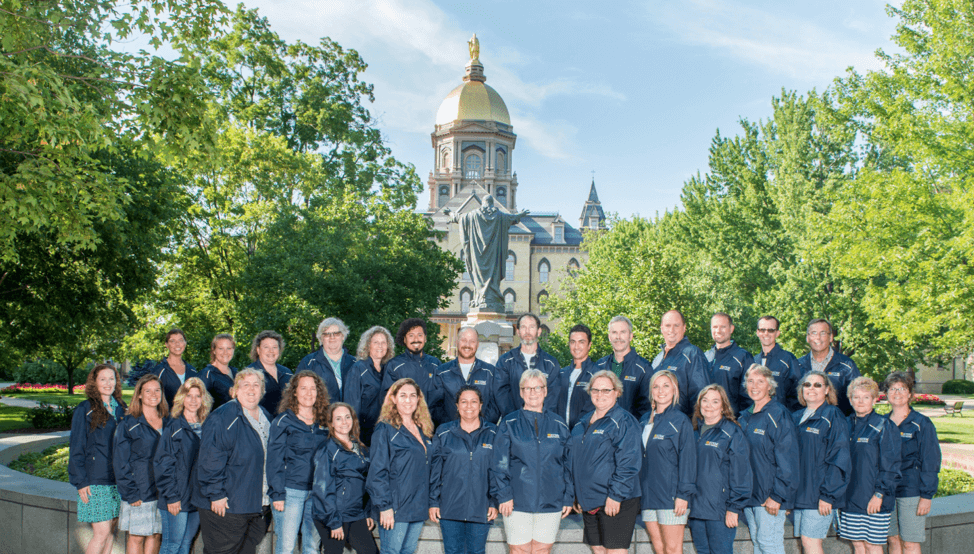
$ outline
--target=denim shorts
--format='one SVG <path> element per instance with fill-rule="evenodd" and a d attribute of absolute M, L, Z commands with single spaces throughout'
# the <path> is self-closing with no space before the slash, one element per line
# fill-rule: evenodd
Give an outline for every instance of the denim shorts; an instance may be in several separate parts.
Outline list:
<path fill-rule="evenodd" d="M 796 509 L 793 511 L 794 525 L 794 537 L 806 537 L 812 539 L 825 539 L 827 536 L 835 516 L 835 509 L 828 516 L 822 516 L 817 509 Z"/>

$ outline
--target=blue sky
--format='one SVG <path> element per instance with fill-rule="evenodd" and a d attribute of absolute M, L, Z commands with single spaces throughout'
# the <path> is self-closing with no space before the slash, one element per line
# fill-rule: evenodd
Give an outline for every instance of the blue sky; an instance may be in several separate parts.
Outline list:
<path fill-rule="evenodd" d="M 850 65 L 860 72 L 881 67 L 875 56 L 876 49 L 891 51 L 895 21 L 885 13 L 886 2 L 873 0 L 794 2 L 750 0 L 656 0 L 601 2 L 565 0 L 494 0 L 487 2 L 452 2 L 428 0 L 244 0 L 247 7 L 257 7 L 284 40 L 315 43 L 325 35 L 360 53 L 370 68 L 360 77 L 375 85 L 376 102 L 370 107 L 396 158 L 414 164 L 424 183 L 434 161 L 430 138 L 439 102 L 460 82 L 468 56 L 466 41 L 477 32 L 487 81 L 506 101 L 518 139 L 512 162 L 519 179 L 518 207 L 539 211 L 559 211 L 570 224 L 576 224 L 594 172 L 603 208 L 626 218 L 637 213 L 648 217 L 678 205 L 681 187 L 689 176 L 707 171 L 708 146 L 718 128 L 723 136 L 738 134 L 738 119 L 758 120 L 769 116 L 771 98 L 782 90 L 823 90 Z"/>

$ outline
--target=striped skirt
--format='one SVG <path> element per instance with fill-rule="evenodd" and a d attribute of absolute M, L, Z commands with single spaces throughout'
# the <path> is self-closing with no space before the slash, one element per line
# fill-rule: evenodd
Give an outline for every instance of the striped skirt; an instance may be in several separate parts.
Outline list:
<path fill-rule="evenodd" d="M 890 523 L 891 513 L 862 514 L 839 511 L 838 535 L 842 538 L 852 541 L 864 541 L 870 544 L 879 545 L 886 545 Z"/>

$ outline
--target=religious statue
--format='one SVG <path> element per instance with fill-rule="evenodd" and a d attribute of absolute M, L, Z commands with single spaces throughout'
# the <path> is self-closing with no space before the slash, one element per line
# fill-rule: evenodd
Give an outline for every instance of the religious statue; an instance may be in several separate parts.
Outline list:
<path fill-rule="evenodd" d="M 479 56 L 480 48 L 479 41 L 475 33 L 474 33 L 472 37 L 468 42 L 469 53 L 471 61 L 479 61 Z"/>
<path fill-rule="evenodd" d="M 470 307 L 503 313 L 504 309 L 504 301 L 500 292 L 500 282 L 504 277 L 508 251 L 510 226 L 519 222 L 521 218 L 529 213 L 526 209 L 516 214 L 508 214 L 495 207 L 493 197 L 488 194 L 479 210 L 471 211 L 465 214 L 454 213 L 447 208 L 443 210 L 444 214 L 460 224 L 461 250 L 461 259 L 465 263 L 474 286 L 474 295 Z"/>

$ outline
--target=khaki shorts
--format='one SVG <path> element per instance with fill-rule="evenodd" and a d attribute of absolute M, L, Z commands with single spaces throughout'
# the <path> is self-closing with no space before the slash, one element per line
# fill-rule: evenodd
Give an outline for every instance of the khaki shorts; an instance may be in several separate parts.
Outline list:
<path fill-rule="evenodd" d="M 554 544 L 561 522 L 561 511 L 548 513 L 532 513 L 513 511 L 511 515 L 503 518 L 507 541 L 508 545 L 523 545 L 534 541 L 544 544 Z"/>

